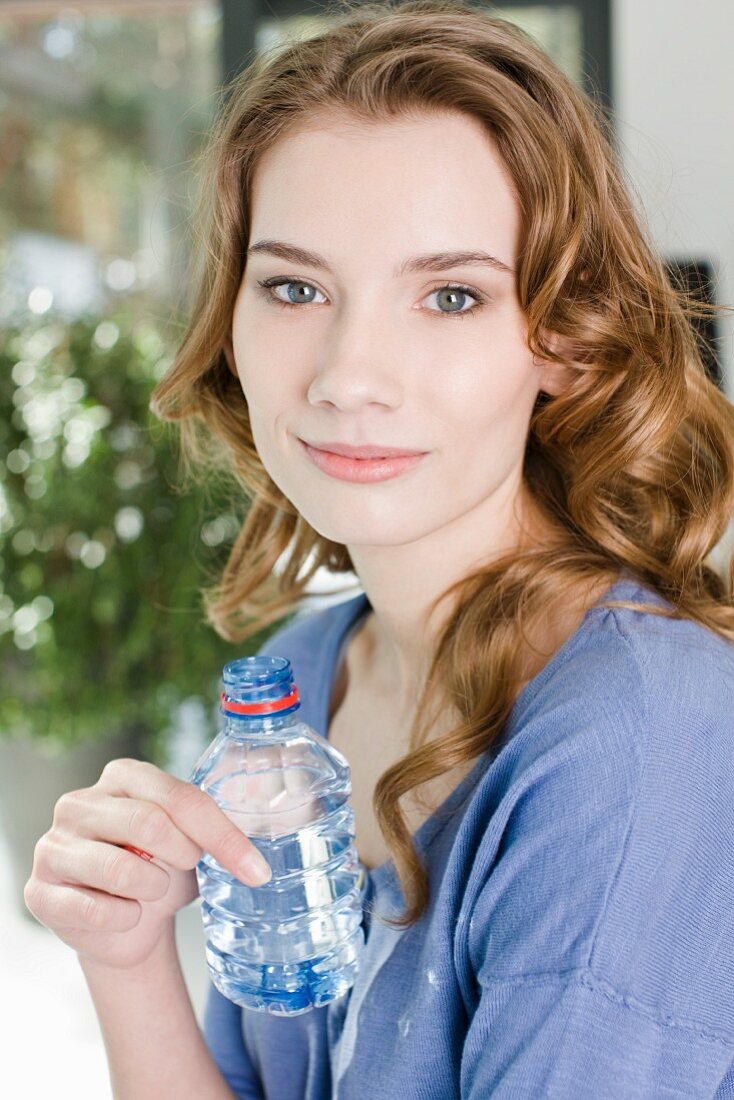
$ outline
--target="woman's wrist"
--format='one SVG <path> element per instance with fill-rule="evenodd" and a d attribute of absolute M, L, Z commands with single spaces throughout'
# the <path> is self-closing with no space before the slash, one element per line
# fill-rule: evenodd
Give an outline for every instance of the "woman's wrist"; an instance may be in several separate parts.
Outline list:
<path fill-rule="evenodd" d="M 143 977 L 149 979 L 153 970 L 157 971 L 160 967 L 168 967 L 173 962 L 177 967 L 179 963 L 175 934 L 175 916 L 162 927 L 159 937 L 147 955 L 139 961 L 130 965 L 104 961 L 77 951 L 77 957 L 85 976 L 90 979 L 112 977 L 119 981 L 131 980 L 138 981 Z"/>
<path fill-rule="evenodd" d="M 226 1084 L 207 1047 L 197 1021 L 180 963 L 173 919 L 162 931 L 154 947 L 143 960 L 131 967 L 118 967 L 80 956 L 80 961 L 98 1018 L 107 1054 L 114 1100 L 140 1100 L 159 1095 L 183 1100 L 204 1096 L 209 1100 L 233 1100 L 233 1094 Z"/>

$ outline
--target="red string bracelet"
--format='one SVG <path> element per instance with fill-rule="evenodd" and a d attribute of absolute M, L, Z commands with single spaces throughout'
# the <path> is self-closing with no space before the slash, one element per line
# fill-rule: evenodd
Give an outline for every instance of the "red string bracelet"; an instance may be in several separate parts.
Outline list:
<path fill-rule="evenodd" d="M 148 852 L 131 845 L 122 845 L 123 848 L 149 862 L 154 861 L 154 856 Z"/>

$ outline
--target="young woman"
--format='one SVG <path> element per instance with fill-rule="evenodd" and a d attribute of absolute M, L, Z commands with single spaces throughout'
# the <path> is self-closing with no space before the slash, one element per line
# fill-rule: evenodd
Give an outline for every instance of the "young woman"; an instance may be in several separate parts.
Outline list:
<path fill-rule="evenodd" d="M 364 592 L 318 612 L 298 613 L 262 649 L 291 658 L 306 720 L 335 742 L 351 762 L 358 852 L 365 869 L 365 946 L 360 972 L 347 997 L 289 1020 L 240 1010 L 212 988 L 201 1033 L 180 972 L 173 914 L 196 896 L 194 866 L 205 849 L 246 882 L 256 883 L 251 846 L 205 794 L 142 761 L 115 760 L 92 788 L 65 795 L 37 849 L 25 897 L 34 914 L 77 952 L 102 1025 L 116 1098 L 360 1100 L 380 1095 L 432 1100 L 726 1097 L 734 1095 L 734 571 L 721 546 L 734 509 L 734 410 L 706 374 L 690 320 L 705 312 L 676 291 L 639 225 L 599 110 L 513 25 L 460 2 L 417 0 L 333 8 L 329 30 L 257 59 L 234 83 L 211 147 L 205 198 L 211 205 L 200 290 L 179 356 L 152 396 L 159 417 L 180 421 L 186 457 L 231 471 L 251 503 L 220 584 L 206 594 L 209 621 L 235 644 L 295 611 L 316 568 L 357 573 Z"/>

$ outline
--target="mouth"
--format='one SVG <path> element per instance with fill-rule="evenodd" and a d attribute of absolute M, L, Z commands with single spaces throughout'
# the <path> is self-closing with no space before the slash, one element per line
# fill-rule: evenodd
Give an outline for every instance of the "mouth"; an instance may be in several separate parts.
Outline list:
<path fill-rule="evenodd" d="M 377 459 L 397 457 L 410 457 L 427 452 L 416 449 L 401 448 L 388 445 L 374 444 L 357 445 L 343 444 L 336 442 L 319 442 L 302 440 L 308 447 L 327 453 L 335 454 L 355 459 Z"/>
<path fill-rule="evenodd" d="M 387 455 L 359 457 L 318 448 L 299 440 L 305 452 L 314 465 L 323 473 L 340 480 L 362 483 L 373 483 L 393 479 L 413 469 L 426 457 L 427 452 L 405 452 Z M 366 451 L 371 449 L 366 447 L 349 449 Z M 381 450 L 376 447 L 372 450 Z"/>

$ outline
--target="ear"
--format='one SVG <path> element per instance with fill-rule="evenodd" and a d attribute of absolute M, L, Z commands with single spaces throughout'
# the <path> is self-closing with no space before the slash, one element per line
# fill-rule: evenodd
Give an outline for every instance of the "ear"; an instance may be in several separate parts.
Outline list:
<path fill-rule="evenodd" d="M 228 368 L 235 378 L 238 378 L 238 374 L 235 361 L 231 332 L 228 332 L 223 344 L 223 349 Z"/>
<path fill-rule="evenodd" d="M 552 396 L 557 396 L 564 391 L 575 375 L 572 368 L 573 354 L 570 344 L 554 334 L 546 334 L 548 343 L 552 351 L 563 356 L 563 362 L 557 362 L 546 360 L 533 356 L 533 365 L 538 369 L 540 376 L 540 390 Z"/>

